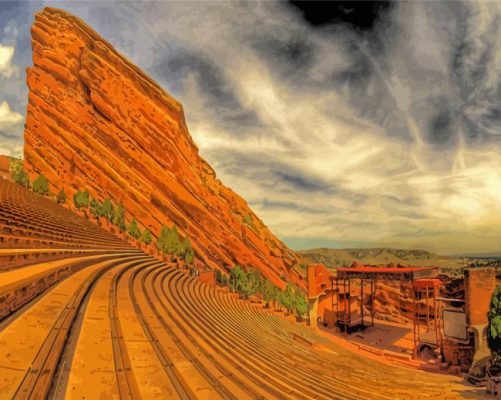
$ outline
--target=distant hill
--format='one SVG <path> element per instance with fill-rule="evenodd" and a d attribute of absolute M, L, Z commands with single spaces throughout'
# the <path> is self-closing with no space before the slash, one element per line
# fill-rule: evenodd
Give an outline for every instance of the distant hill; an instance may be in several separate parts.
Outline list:
<path fill-rule="evenodd" d="M 386 265 L 390 263 L 404 265 L 415 266 L 464 267 L 464 262 L 459 258 L 438 255 L 424 250 L 380 248 L 354 249 L 346 249 L 314 248 L 316 249 L 301 250 L 299 252 L 303 258 L 303 262 L 309 262 L 322 263 L 330 268 L 346 267 L 350 266 L 354 261 L 362 264 L 379 265 Z"/>

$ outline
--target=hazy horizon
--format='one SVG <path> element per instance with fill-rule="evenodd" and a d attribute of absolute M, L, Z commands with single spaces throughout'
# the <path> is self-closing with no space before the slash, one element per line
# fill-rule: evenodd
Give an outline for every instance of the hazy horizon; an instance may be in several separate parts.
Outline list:
<path fill-rule="evenodd" d="M 204 158 L 213 166 L 221 181 L 241 195 L 271 230 L 292 248 L 345 247 L 422 249 L 438 254 L 496 253 L 501 251 L 501 136 L 501 67 L 500 2 L 401 2 L 384 4 L 365 27 L 353 17 L 358 5 L 338 9 L 330 20 L 318 21 L 288 2 L 148 2 L 148 8 L 137 2 L 0 2 L 0 154 L 20 155 L 27 94 L 24 69 L 31 65 L 30 27 L 35 12 L 47 5 L 62 8 L 80 17 L 183 104 L 189 129 Z"/>

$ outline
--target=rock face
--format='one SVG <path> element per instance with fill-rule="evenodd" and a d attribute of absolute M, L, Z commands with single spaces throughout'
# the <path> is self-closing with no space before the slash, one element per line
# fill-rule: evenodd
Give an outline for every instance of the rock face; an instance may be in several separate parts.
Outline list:
<path fill-rule="evenodd" d="M 9 158 L 8 156 L 0 155 L 0 178 L 7 180 L 11 180 L 9 168 Z"/>
<path fill-rule="evenodd" d="M 126 59 L 81 20 L 61 10 L 46 8 L 36 15 L 32 30 L 33 66 L 26 71 L 29 94 L 25 132 L 25 166 L 32 180 L 37 174 L 44 174 L 50 182 L 50 190 L 56 193 L 63 186 L 70 200 L 77 189 L 86 189 L 93 196 L 101 200 L 108 197 L 116 203 L 124 203 L 128 221 L 133 218 L 157 236 L 162 225 L 176 225 L 183 236 L 189 237 L 198 258 L 211 268 L 221 269 L 236 264 L 256 268 L 280 287 L 288 280 L 301 283 L 291 268 L 297 261 L 298 257 L 272 234 L 241 197 L 221 183 L 208 163 L 202 159 L 188 131 L 181 104 L 165 92 L 162 88 Z"/>

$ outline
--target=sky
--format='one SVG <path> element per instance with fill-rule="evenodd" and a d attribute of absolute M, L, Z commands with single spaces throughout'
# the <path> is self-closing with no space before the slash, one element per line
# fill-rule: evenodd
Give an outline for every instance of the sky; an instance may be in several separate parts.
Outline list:
<path fill-rule="evenodd" d="M 31 66 L 30 26 L 35 12 L 47 5 L 62 8 L 82 18 L 119 51 L 155 79 L 166 91 L 182 102 L 190 131 L 203 156 L 214 168 L 220 180 L 244 197 L 266 225 L 293 249 L 320 247 L 374 247 L 419 248 L 443 254 L 501 252 L 501 2 L 469 1 L 340 2 L 309 5 L 283 1 L 243 2 L 204 1 L 165 2 L 0 2 L 0 154 L 22 155 L 24 117 L 27 97 L 24 68 Z"/>

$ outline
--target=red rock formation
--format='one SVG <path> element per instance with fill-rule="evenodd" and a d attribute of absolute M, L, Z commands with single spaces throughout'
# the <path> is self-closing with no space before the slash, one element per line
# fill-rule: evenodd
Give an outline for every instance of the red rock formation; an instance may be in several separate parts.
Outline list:
<path fill-rule="evenodd" d="M 11 180 L 9 168 L 9 157 L 4 155 L 0 155 L 0 178 L 7 180 Z"/>
<path fill-rule="evenodd" d="M 99 199 L 110 198 L 116 203 L 122 202 L 127 210 L 127 219 L 135 218 L 157 236 L 162 224 L 177 225 L 181 234 L 189 237 L 196 253 L 208 266 L 219 269 L 236 263 L 258 269 L 275 283 L 283 287 L 283 280 L 298 280 L 289 269 L 297 262 L 297 256 L 272 234 L 241 197 L 221 183 L 208 163 L 200 157 L 197 147 L 189 134 L 181 104 L 165 92 L 162 88 L 126 59 L 81 20 L 61 10 L 46 8 L 36 15 L 32 30 L 33 66 L 26 71 L 29 96 L 25 133 L 25 166 L 31 177 L 43 173 L 51 183 L 51 190 L 55 192 L 64 186 L 70 200 L 76 189 L 83 188 Z M 245 216 L 252 220 L 253 232 L 241 225 Z"/>

